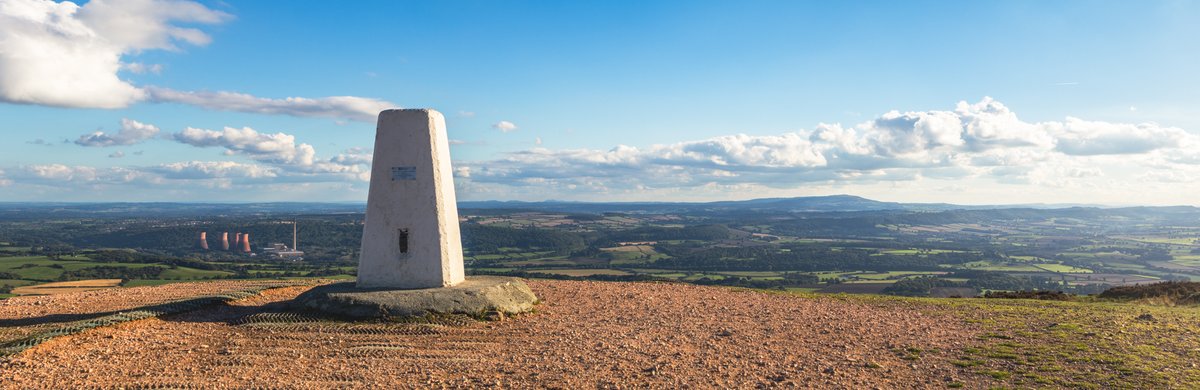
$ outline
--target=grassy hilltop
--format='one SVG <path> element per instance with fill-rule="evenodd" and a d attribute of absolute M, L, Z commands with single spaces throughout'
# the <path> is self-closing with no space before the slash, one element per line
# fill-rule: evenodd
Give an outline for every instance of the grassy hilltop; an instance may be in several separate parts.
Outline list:
<path fill-rule="evenodd" d="M 975 344 L 948 352 L 949 363 L 966 371 L 992 378 L 1003 387 L 1125 388 L 1132 389 L 1159 388 L 1200 388 L 1200 337 L 1200 306 L 1164 306 L 1149 303 L 1169 301 L 1162 297 L 1133 302 L 1087 300 L 1082 302 L 1012 299 L 903 298 L 865 295 L 844 295 L 842 299 L 884 303 L 899 300 L 913 303 L 932 314 L 945 314 L 961 320 L 979 333 Z M 920 360 L 930 352 L 918 345 L 895 350 L 906 359 Z M 970 381 L 958 381 L 966 386 Z M 959 387 L 952 382 L 948 387 Z"/>

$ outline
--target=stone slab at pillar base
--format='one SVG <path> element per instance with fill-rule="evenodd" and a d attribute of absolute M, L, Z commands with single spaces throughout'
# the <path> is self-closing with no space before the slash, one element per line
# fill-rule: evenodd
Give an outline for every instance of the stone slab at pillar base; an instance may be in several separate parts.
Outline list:
<path fill-rule="evenodd" d="M 482 318 L 494 313 L 512 315 L 532 311 L 538 299 L 530 288 L 519 278 L 490 276 L 470 276 L 460 283 L 449 287 L 399 290 L 393 289 L 361 289 L 348 282 L 319 286 L 300 295 L 294 301 L 305 308 L 319 311 L 335 316 L 356 319 L 366 319 L 396 317 L 418 317 L 430 314 L 461 314 Z"/>

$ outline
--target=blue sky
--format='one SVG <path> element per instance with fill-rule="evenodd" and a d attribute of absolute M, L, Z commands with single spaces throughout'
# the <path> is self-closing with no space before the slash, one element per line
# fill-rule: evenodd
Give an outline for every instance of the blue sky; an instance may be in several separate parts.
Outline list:
<path fill-rule="evenodd" d="M 8 141 L 0 144 L 0 201 L 53 200 L 78 201 L 364 201 L 373 128 L 371 113 L 382 107 L 433 107 L 447 116 L 460 199 L 709 200 L 850 193 L 884 200 L 971 203 L 1195 204 L 1200 185 L 1200 79 L 1195 70 L 1200 51 L 1200 7 L 1192 2 L 1009 1 L 997 2 L 514 2 L 313 2 L 281 9 L 276 3 L 110 0 L 76 4 L 38 0 L 0 0 L 0 128 Z"/>

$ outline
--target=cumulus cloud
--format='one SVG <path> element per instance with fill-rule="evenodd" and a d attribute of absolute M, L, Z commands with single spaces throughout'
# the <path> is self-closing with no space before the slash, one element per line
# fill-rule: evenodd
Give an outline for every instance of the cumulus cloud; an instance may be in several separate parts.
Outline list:
<path fill-rule="evenodd" d="M 185 26 L 220 24 L 232 19 L 231 15 L 188 0 L 91 0 L 81 6 L 69 1 L 59 2 L 48 0 L 0 0 L 0 102 L 79 108 L 122 108 L 141 101 L 195 105 L 206 109 L 304 117 L 325 117 L 373 122 L 379 111 L 397 106 L 382 100 L 350 96 L 337 96 L 318 98 L 289 97 L 282 99 L 263 98 L 237 92 L 177 91 L 169 88 L 136 86 L 118 76 L 121 69 L 136 74 L 161 73 L 162 65 L 121 61 L 124 57 L 150 50 L 179 51 L 181 44 L 200 46 L 209 44 L 212 38 L 199 28 Z"/>
<path fill-rule="evenodd" d="M 250 162 L 228 161 L 184 161 L 145 166 L 104 167 L 58 164 L 31 164 L 0 172 L 0 186 L 13 185 L 16 189 L 5 188 L 5 195 L 38 199 L 34 194 L 54 194 L 55 199 L 71 196 L 81 200 L 93 199 L 105 193 L 123 200 L 139 199 L 159 200 L 163 197 L 197 199 L 199 191 L 207 191 L 211 199 L 246 200 L 250 197 L 267 195 L 268 200 L 290 199 L 301 200 L 317 191 L 334 189 L 339 195 L 327 199 L 347 200 L 348 191 L 365 190 L 364 184 L 370 178 L 371 149 L 350 148 L 331 158 L 320 159 L 311 145 L 297 142 L 295 136 L 284 133 L 261 133 L 253 129 L 228 127 L 221 130 L 188 128 L 168 136 L 171 141 L 202 148 L 221 148 L 227 156 L 248 158 Z M 98 144 L 115 144 L 149 135 L 136 135 L 126 132 L 112 135 L 101 134 L 86 139 Z M 234 189 L 247 191 L 234 196 L 220 192 Z M 127 128 L 145 128 L 145 125 L 130 121 Z M 108 155 L 113 158 L 125 157 L 125 152 L 118 151 Z"/>
<path fill-rule="evenodd" d="M 215 92 L 188 92 L 156 87 L 147 87 L 148 99 L 153 102 L 164 103 L 178 103 L 192 105 L 212 110 L 231 111 L 273 115 L 285 115 L 303 117 L 317 117 L 340 118 L 370 122 L 375 120 L 380 111 L 398 107 L 393 103 L 376 99 L 348 96 L 338 96 L 319 98 L 290 97 L 282 99 L 269 99 L 241 93 L 221 91 Z"/>
<path fill-rule="evenodd" d="M 196 2 L 183 0 L 92 0 L 79 9 L 78 18 L 99 35 L 112 43 L 137 50 L 154 49 L 179 50 L 175 43 L 179 41 L 199 46 L 207 45 L 212 40 L 207 34 L 196 28 L 179 27 L 176 23 L 214 24 L 222 23 L 232 18 L 230 14 L 210 9 Z"/>
<path fill-rule="evenodd" d="M 484 191 L 527 186 L 544 187 L 563 192 L 596 191 L 609 194 L 622 190 L 650 191 L 671 188 L 770 188 L 785 189 L 816 185 L 837 185 L 909 182 L 924 180 L 989 180 L 999 183 L 1060 187 L 1122 180 L 1108 171 L 1128 170 L 1131 164 L 1168 164 L 1174 170 L 1193 161 L 1200 164 L 1200 136 L 1180 129 L 1152 123 L 1130 124 L 1090 121 L 1070 117 L 1064 121 L 1026 122 L 1000 102 L 987 97 L 977 103 L 960 102 L 950 111 L 888 112 L 857 125 L 819 124 L 815 128 L 777 135 L 734 135 L 644 147 L 619 145 L 607 150 L 576 149 L 566 150 L 533 149 L 510 153 L 497 160 L 460 162 L 457 174 L 471 190 Z"/>
<path fill-rule="evenodd" d="M 97 131 L 90 134 L 81 135 L 75 142 L 77 145 L 94 147 L 123 146 L 136 144 L 152 138 L 158 134 L 160 129 L 156 126 L 125 118 L 121 122 L 120 130 L 114 134 L 108 134 L 101 131 Z"/>
<path fill-rule="evenodd" d="M 315 158 L 315 149 L 309 144 L 297 144 L 294 136 L 283 133 L 268 134 L 260 133 L 249 127 L 239 128 L 226 127 L 219 131 L 193 128 L 189 127 L 171 136 L 173 140 L 186 144 L 199 147 L 221 147 L 231 154 L 242 154 L 257 161 L 281 164 L 304 165 L 312 165 Z"/>
<path fill-rule="evenodd" d="M 61 164 L 36 164 L 23 166 L 12 175 L 15 182 L 36 183 L 75 183 L 108 184 L 157 183 L 158 181 L 154 176 L 140 170 L 121 167 L 102 168 L 85 166 L 72 166 Z"/>
<path fill-rule="evenodd" d="M 280 132 L 272 134 L 261 133 L 251 128 L 237 128 L 227 127 L 219 131 L 193 128 L 189 127 L 171 136 L 174 141 L 198 147 L 224 147 L 226 155 L 238 155 L 245 156 L 257 162 L 264 163 L 281 170 L 280 179 L 301 177 L 316 181 L 347 179 L 358 181 L 369 181 L 370 152 L 364 149 L 350 149 L 327 160 L 317 159 L 315 148 L 308 144 L 296 142 L 296 136 Z"/>
<path fill-rule="evenodd" d="M 255 164 L 249 164 L 227 161 L 189 161 L 164 164 L 148 168 L 145 171 L 157 173 L 166 178 L 191 180 L 221 178 L 274 178 L 279 176 L 279 169 Z"/>
<path fill-rule="evenodd" d="M 330 162 L 343 165 L 370 165 L 372 162 L 373 155 L 372 151 L 362 148 L 351 148 L 337 155 L 330 159 Z"/>
<path fill-rule="evenodd" d="M 1051 125 L 1058 142 L 1057 149 L 1067 154 L 1078 155 L 1142 154 L 1159 149 L 1179 147 L 1185 140 L 1195 136 L 1179 128 L 1163 127 L 1154 123 L 1128 124 L 1087 121 L 1069 117 L 1065 123 Z"/>
<path fill-rule="evenodd" d="M 229 18 L 227 14 L 209 9 L 191 1 L 167 0 L 93 0 L 82 6 L 66 1 L 60 3 L 48 0 L 0 0 L 0 101 L 65 107 L 120 108 L 142 99 L 145 94 L 143 90 L 118 77 L 123 55 L 151 49 L 176 49 L 175 42 L 180 41 L 196 45 L 208 44 L 209 37 L 200 30 L 174 26 L 177 22 L 207 24 L 219 23 Z"/>
<path fill-rule="evenodd" d="M 767 135 L 739 134 L 647 146 L 618 145 L 605 149 L 551 149 L 540 147 L 503 154 L 500 158 L 478 161 L 454 161 L 454 174 L 461 199 L 583 199 L 594 200 L 703 199 L 790 196 L 802 193 L 852 193 L 898 200 L 890 195 L 906 191 L 921 200 L 952 201 L 959 192 L 996 202 L 1120 202 L 1195 203 L 1190 194 L 1200 192 L 1200 134 L 1155 123 L 1118 123 L 1069 118 L 1059 121 L 1027 122 L 1000 102 L 987 98 L 974 103 L 960 102 L 949 110 L 888 112 L 854 125 L 820 123 L 810 129 Z M 286 133 L 262 133 L 250 128 L 189 129 L 170 135 L 172 140 L 197 147 L 221 148 L 229 155 L 246 157 L 250 162 L 185 162 L 146 167 L 100 168 L 51 164 L 7 168 L 0 178 L 22 189 L 25 183 L 66 188 L 146 184 L 182 189 L 194 186 L 217 188 L 295 184 L 303 189 L 321 182 L 329 186 L 362 186 L 369 177 L 372 150 L 353 147 L 330 157 L 319 157 L 313 147 Z"/>
<path fill-rule="evenodd" d="M 500 121 L 500 122 L 493 124 L 492 127 L 501 131 L 502 132 L 506 133 L 514 131 L 518 129 L 518 126 L 511 122 L 507 121 Z"/>
<path fill-rule="evenodd" d="M 163 67 L 161 64 L 149 64 L 149 65 L 138 62 L 126 63 L 121 66 L 123 69 L 135 74 L 161 74 Z"/>

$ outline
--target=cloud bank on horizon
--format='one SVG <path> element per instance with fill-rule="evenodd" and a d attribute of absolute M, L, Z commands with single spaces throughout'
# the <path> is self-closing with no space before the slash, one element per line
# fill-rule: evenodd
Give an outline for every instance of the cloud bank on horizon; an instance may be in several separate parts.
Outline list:
<path fill-rule="evenodd" d="M 640 148 L 620 145 L 607 150 L 555 150 L 539 148 L 513 153 L 494 161 L 458 162 L 459 178 L 473 191 L 535 194 L 548 188 L 573 190 L 602 197 L 631 193 L 673 195 L 689 191 L 752 194 L 777 194 L 787 190 L 815 186 L 832 189 L 881 188 L 901 191 L 907 185 L 940 185 L 951 191 L 969 191 L 949 183 L 979 185 L 990 190 L 1001 187 L 1028 188 L 1078 194 L 1094 191 L 1134 190 L 1130 204 L 1151 196 L 1143 191 L 1165 184 L 1174 193 L 1192 187 L 1200 177 L 1200 136 L 1178 128 L 1151 123 L 1129 124 L 1094 121 L 1068 117 L 1063 121 L 1025 122 L 999 101 L 986 97 L 977 103 L 959 102 L 953 111 L 888 112 L 853 127 L 822 123 L 811 129 L 776 135 L 733 135 Z"/>
<path fill-rule="evenodd" d="M 645 147 L 619 145 L 606 150 L 536 148 L 510 153 L 491 161 L 455 161 L 457 182 L 466 199 L 522 199 L 643 200 L 662 195 L 695 200 L 769 196 L 800 188 L 827 188 L 831 192 L 881 188 L 885 191 L 902 191 L 905 186 L 944 186 L 945 191 L 972 191 L 966 185 L 989 191 L 1001 188 L 1081 194 L 1132 188 L 1130 203 L 1136 203 L 1147 189 L 1162 186 L 1185 196 L 1200 178 L 1200 137 L 1178 128 L 1149 123 L 1127 124 L 1092 121 L 1068 117 L 1063 121 L 1025 122 L 1000 102 L 985 97 L 977 103 L 959 102 L 952 111 L 889 112 L 855 126 L 820 123 L 812 129 L 773 135 L 740 134 Z M 226 128 L 219 130 L 190 128 L 147 142 L 173 142 L 199 148 L 221 148 L 224 155 L 244 157 L 251 162 L 215 161 L 187 161 L 150 166 L 100 168 L 57 164 L 27 165 L 9 169 L 0 175 L 3 185 L 66 188 L 138 188 L 262 188 L 284 184 L 342 183 L 361 189 L 369 180 L 371 151 L 353 148 L 326 159 L 318 158 L 315 148 L 286 133 L 265 134 L 249 128 Z M 75 142 L 82 145 L 105 146 L 152 139 L 158 128 L 128 119 L 117 134 L 93 133 Z"/>
<path fill-rule="evenodd" d="M 632 147 L 616 140 L 599 148 L 552 149 L 542 147 L 542 136 L 534 137 L 535 148 L 501 153 L 492 158 L 454 161 L 460 199 L 579 200 L 706 200 L 846 193 L 891 200 L 915 201 L 933 191 L 948 195 L 935 201 L 1004 198 L 1008 203 L 1057 202 L 1196 204 L 1193 194 L 1200 192 L 1200 134 L 1157 123 L 1122 123 L 1067 117 L 1060 121 L 1026 121 L 1001 102 L 986 96 L 975 103 L 960 101 L 950 109 L 885 113 L 852 126 L 829 122 L 780 134 L 737 134 Z M 119 77 L 122 70 L 137 74 L 163 72 L 162 65 L 126 61 L 132 54 L 156 50 L 176 51 L 209 44 L 212 38 L 199 27 L 229 23 L 235 16 L 188 0 L 93 0 L 83 5 L 45 0 L 0 0 L 0 103 L 86 109 L 120 109 L 146 103 L 182 104 L 214 111 L 372 122 L 380 110 L 396 106 L 382 99 L 351 96 L 267 98 L 238 92 L 182 91 L 163 86 L 137 85 Z M 354 147 L 334 154 L 320 154 L 313 143 L 283 131 L 262 131 L 234 124 L 216 130 L 197 127 L 169 129 L 125 117 L 116 131 L 97 130 L 63 142 L 77 148 L 182 147 L 220 151 L 221 159 L 173 161 L 145 165 L 27 164 L 0 167 L 0 200 L 88 200 L 90 196 L 129 196 L 131 200 L 246 200 L 245 193 L 261 200 L 365 200 L 372 150 Z M 522 128 L 505 119 L 490 126 L 508 138 L 528 131 L 522 118 Z M 114 149 L 109 158 L 124 158 L 126 152 Z M 455 140 L 455 148 L 470 144 Z"/>

